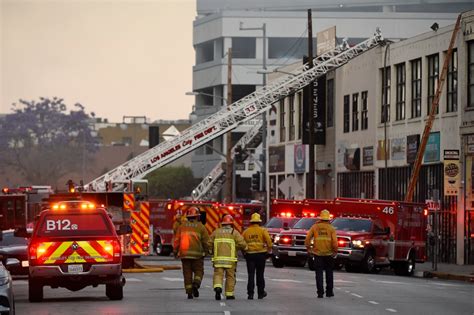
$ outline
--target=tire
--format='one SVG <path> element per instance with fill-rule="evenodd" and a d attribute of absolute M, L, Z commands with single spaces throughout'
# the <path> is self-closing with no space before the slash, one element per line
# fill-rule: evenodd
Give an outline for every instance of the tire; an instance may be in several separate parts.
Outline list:
<path fill-rule="evenodd" d="M 123 286 L 119 279 L 118 279 L 112 283 L 108 284 L 106 284 L 106 296 L 111 300 L 122 300 L 123 298 Z"/>
<path fill-rule="evenodd" d="M 162 255 L 163 249 L 163 247 L 161 243 L 161 240 L 158 240 L 155 245 L 154 248 L 155 253 L 158 255 Z"/>
<path fill-rule="evenodd" d="M 43 287 L 41 283 L 30 278 L 28 282 L 28 296 L 29 302 L 41 302 L 43 299 Z"/>
<path fill-rule="evenodd" d="M 370 251 L 365 255 L 365 256 L 361 264 L 362 270 L 366 273 L 373 273 L 376 267 L 375 262 L 375 256 L 374 252 Z"/>
<path fill-rule="evenodd" d="M 273 255 L 272 258 L 272 263 L 275 268 L 282 268 L 284 267 L 284 263 L 279 259 L 276 259 Z"/>

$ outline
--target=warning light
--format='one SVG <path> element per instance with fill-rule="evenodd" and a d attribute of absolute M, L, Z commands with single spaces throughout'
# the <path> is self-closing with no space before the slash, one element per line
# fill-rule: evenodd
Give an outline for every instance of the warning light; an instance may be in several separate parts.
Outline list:
<path fill-rule="evenodd" d="M 423 213 L 425 217 L 426 216 L 428 215 L 428 209 L 424 209 Z"/>
<path fill-rule="evenodd" d="M 9 189 L 7 187 L 3 187 L 5 188 L 2 188 L 2 193 L 4 194 L 8 194 L 9 193 Z"/>
<path fill-rule="evenodd" d="M 311 217 L 315 217 L 315 213 L 311 213 L 310 215 Z"/>

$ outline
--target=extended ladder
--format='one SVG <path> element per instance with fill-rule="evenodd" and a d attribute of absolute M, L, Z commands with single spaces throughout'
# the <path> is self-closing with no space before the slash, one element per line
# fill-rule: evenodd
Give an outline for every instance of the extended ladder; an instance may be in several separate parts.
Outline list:
<path fill-rule="evenodd" d="M 222 159 L 201 182 L 192 192 L 192 196 L 194 200 L 207 200 L 219 192 L 222 186 L 225 181 L 225 174 L 224 169 L 226 160 Z M 262 129 L 262 120 L 256 120 L 256 124 L 251 127 L 239 140 L 232 149 L 232 157 L 235 157 L 235 151 L 237 147 L 244 149 L 260 134 Z"/>
<path fill-rule="evenodd" d="M 105 190 L 106 183 L 111 182 L 142 178 L 149 173 L 196 149 L 209 141 L 222 135 L 248 120 L 254 118 L 270 108 L 271 104 L 301 89 L 329 71 L 337 68 L 370 49 L 377 46 L 384 41 L 378 28 L 374 36 L 350 48 L 346 45 L 342 45 L 329 52 L 317 57 L 313 61 L 314 67 L 310 68 L 307 63 L 295 70 L 293 75 L 281 78 L 273 83 L 262 87 L 238 101 L 193 125 L 168 141 L 163 142 L 115 168 L 87 184 L 85 188 L 101 191 Z"/>

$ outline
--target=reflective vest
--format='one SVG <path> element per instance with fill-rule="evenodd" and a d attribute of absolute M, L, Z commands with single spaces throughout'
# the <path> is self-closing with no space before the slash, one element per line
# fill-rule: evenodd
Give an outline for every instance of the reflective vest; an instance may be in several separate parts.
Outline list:
<path fill-rule="evenodd" d="M 307 234 L 305 241 L 305 246 L 312 251 L 314 255 L 321 256 L 330 256 L 336 254 L 338 249 L 337 239 L 336 235 L 336 231 L 330 223 L 326 221 L 322 221 L 313 225 Z M 311 249 L 311 240 L 313 240 L 313 244 Z"/>
<path fill-rule="evenodd" d="M 190 221 L 182 223 L 177 232 L 175 236 L 174 243 L 174 252 L 181 258 L 194 259 L 201 258 L 206 255 L 208 251 L 208 247 L 209 237 L 208 233 L 206 229 L 202 223 L 196 220 L 197 221 Z"/>
<path fill-rule="evenodd" d="M 213 254 L 212 260 L 214 267 L 231 268 L 237 261 L 237 250 L 247 250 L 247 245 L 245 241 L 241 235 L 230 225 L 224 225 L 224 226 L 214 231 L 211 236 L 209 242 L 209 246 Z"/>

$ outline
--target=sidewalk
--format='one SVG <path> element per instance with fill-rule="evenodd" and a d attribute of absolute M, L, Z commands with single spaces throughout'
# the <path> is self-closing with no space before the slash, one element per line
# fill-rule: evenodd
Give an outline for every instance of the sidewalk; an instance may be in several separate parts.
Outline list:
<path fill-rule="evenodd" d="M 415 274 L 416 277 L 431 278 L 435 278 L 451 280 L 455 280 L 466 281 L 474 283 L 474 265 L 461 265 L 442 263 L 438 263 L 436 271 L 433 271 L 431 262 L 424 262 L 426 263 L 416 265 L 416 269 Z"/>

